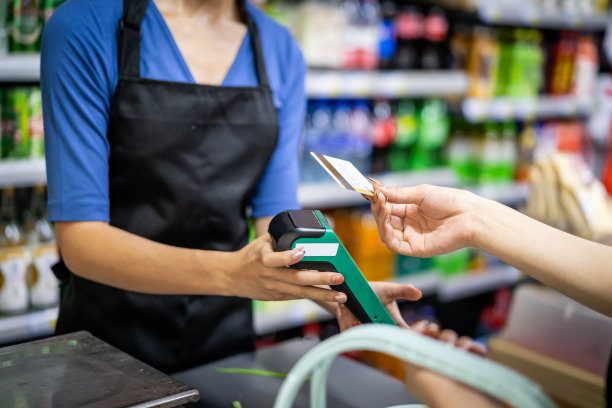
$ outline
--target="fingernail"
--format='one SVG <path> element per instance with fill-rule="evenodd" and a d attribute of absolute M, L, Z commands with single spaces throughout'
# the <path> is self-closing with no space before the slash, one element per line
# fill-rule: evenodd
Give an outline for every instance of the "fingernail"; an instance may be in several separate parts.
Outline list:
<path fill-rule="evenodd" d="M 375 191 L 372 199 L 373 203 L 377 203 L 377 199 L 378 193 L 379 192 Z"/>
<path fill-rule="evenodd" d="M 300 249 L 299 252 L 294 253 L 292 256 L 293 260 L 298 260 L 302 259 L 305 255 L 305 251 L 304 249 Z"/>
<path fill-rule="evenodd" d="M 344 294 L 339 294 L 334 297 L 334 300 L 339 303 L 343 303 L 347 301 L 347 296 Z"/>
<path fill-rule="evenodd" d="M 343 282 L 343 276 L 341 275 L 337 275 L 333 276 L 332 280 L 334 284 L 339 284 Z"/>
<path fill-rule="evenodd" d="M 377 183 L 383 185 L 384 185 L 384 183 L 376 179 L 371 177 L 367 177 L 369 181 L 371 181 L 373 183 Z"/>

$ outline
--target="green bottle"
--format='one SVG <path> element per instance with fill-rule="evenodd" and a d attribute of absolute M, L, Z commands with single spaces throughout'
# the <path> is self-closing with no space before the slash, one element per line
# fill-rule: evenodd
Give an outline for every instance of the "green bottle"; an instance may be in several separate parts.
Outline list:
<path fill-rule="evenodd" d="M 501 157 L 501 146 L 499 132 L 497 124 L 490 122 L 485 125 L 485 130 L 484 139 L 481 147 L 480 166 L 480 176 L 479 181 L 484 184 L 491 183 L 496 183 L 500 180 Z"/>
<path fill-rule="evenodd" d="M 3 55 L 7 53 L 9 49 L 8 27 L 9 5 L 9 0 L 0 0 L 0 55 Z"/>
<path fill-rule="evenodd" d="M 30 140 L 29 125 L 29 110 L 28 105 L 29 89 L 26 87 L 15 87 L 10 90 L 8 96 L 9 120 L 14 124 L 12 138 L 13 136 L 12 148 L 8 153 L 8 157 L 15 158 L 27 158 L 29 154 L 29 144 Z"/>
<path fill-rule="evenodd" d="M 443 100 L 435 99 L 431 99 L 423 102 L 422 106 L 417 113 L 417 121 L 418 125 L 417 140 L 411 157 L 410 168 L 415 169 L 424 169 L 433 167 L 440 164 L 438 156 L 441 148 L 444 144 L 448 137 L 450 129 L 450 122 L 447 110 L 447 105 Z"/>
<path fill-rule="evenodd" d="M 42 104 L 42 99 L 40 87 L 32 87 L 28 95 L 28 130 L 29 134 L 28 157 L 35 158 L 40 158 L 44 157 L 44 136 Z"/>
<path fill-rule="evenodd" d="M 409 100 L 399 102 L 397 113 L 397 133 L 396 138 L 390 148 L 390 165 L 391 171 L 404 171 L 409 169 L 409 163 L 410 151 L 417 138 L 417 123 L 415 102 Z"/>
<path fill-rule="evenodd" d="M 502 125 L 501 146 L 501 156 L 500 181 L 506 183 L 513 182 L 518 154 L 516 141 L 517 131 L 515 122 L 508 121 Z"/>
<path fill-rule="evenodd" d="M 11 51 L 18 51 L 35 52 L 40 50 L 42 32 L 44 21 L 42 13 L 43 9 L 43 0 L 13 0 L 13 4 L 11 16 L 10 24 Z"/>

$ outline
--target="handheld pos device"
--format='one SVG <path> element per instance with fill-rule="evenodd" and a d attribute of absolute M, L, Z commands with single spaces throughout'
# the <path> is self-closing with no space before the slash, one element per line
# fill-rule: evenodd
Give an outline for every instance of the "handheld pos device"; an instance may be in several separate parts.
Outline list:
<path fill-rule="evenodd" d="M 344 276 L 344 283 L 333 286 L 333 289 L 343 292 L 348 296 L 345 304 L 361 323 L 381 323 L 396 325 L 384 306 L 380 301 L 355 263 L 328 223 L 322 213 L 318 210 L 288 210 L 278 214 L 272 219 L 268 230 L 274 242 L 276 251 L 290 250 L 299 247 L 303 247 L 305 252 L 303 260 L 291 266 L 291 268 L 338 272 Z"/>

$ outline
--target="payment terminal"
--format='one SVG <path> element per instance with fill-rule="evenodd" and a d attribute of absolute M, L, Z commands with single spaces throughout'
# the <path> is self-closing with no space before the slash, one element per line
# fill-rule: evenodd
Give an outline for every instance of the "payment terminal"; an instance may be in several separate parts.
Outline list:
<path fill-rule="evenodd" d="M 289 210 L 277 214 L 272 220 L 269 226 L 269 232 L 273 239 L 276 251 L 284 251 L 303 246 L 305 253 L 303 260 L 290 267 L 297 269 L 307 269 L 338 272 L 344 276 L 344 283 L 331 287 L 335 290 L 345 293 L 347 297 L 346 305 L 359 321 L 363 323 L 382 323 L 395 325 L 394 321 L 376 295 L 359 269 L 322 214 L 319 210 Z"/>

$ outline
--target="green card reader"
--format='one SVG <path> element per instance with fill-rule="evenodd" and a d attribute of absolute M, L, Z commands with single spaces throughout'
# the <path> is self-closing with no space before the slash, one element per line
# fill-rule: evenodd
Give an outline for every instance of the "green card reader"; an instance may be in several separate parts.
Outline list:
<path fill-rule="evenodd" d="M 277 214 L 272 220 L 269 226 L 269 232 L 273 239 L 276 251 L 290 250 L 299 247 L 303 247 L 305 251 L 304 259 L 290 267 L 297 269 L 306 269 L 338 272 L 344 276 L 344 283 L 333 286 L 333 289 L 345 293 L 347 297 L 346 305 L 359 321 L 363 323 L 384 323 L 392 325 L 396 325 L 341 242 L 336 235 L 323 215 L 319 210 L 289 210 Z"/>

